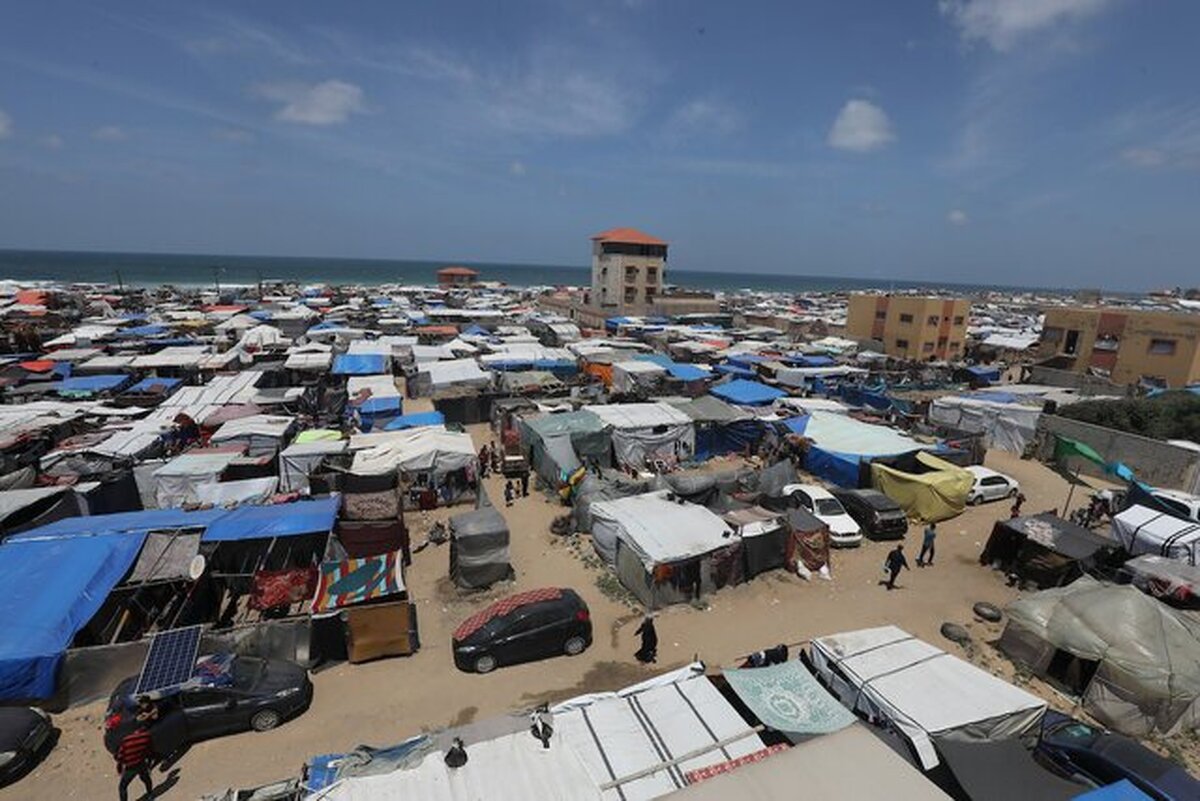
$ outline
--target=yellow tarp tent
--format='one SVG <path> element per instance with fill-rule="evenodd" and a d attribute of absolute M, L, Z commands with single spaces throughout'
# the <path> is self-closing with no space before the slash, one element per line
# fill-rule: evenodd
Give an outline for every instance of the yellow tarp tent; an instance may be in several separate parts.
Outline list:
<path fill-rule="evenodd" d="M 871 464 L 872 485 L 900 505 L 910 517 L 927 522 L 937 522 L 951 518 L 963 512 L 973 481 L 973 474 L 968 471 L 925 452 L 919 452 L 916 457 L 919 462 L 929 468 L 930 472 L 916 474 L 902 471 L 880 464 Z"/>

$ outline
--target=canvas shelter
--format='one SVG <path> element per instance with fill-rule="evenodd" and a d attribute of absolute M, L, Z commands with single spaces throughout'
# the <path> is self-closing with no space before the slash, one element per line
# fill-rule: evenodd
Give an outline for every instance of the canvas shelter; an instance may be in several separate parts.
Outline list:
<path fill-rule="evenodd" d="M 631 360 L 612 364 L 612 387 L 616 392 L 625 393 L 633 393 L 639 390 L 652 391 L 668 374 L 665 368 L 653 362 L 638 360 Z"/>
<path fill-rule="evenodd" d="M 1200 554 L 1200 523 L 1189 521 L 1139 505 L 1133 505 L 1113 517 L 1112 526 L 1113 537 L 1130 555 L 1153 554 L 1181 561 L 1193 566 L 1200 564 L 1197 559 Z"/>
<path fill-rule="evenodd" d="M 618 463 L 643 467 L 649 460 L 662 459 L 670 462 L 687 461 L 695 452 L 695 431 L 691 418 L 666 402 L 610 405 L 591 405 L 588 410 L 599 417 L 611 434 L 614 452 Z"/>
<path fill-rule="evenodd" d="M 1018 454 L 1022 453 L 1033 438 L 1042 412 L 1040 406 L 1030 406 L 1019 403 L 1001 403 L 973 397 L 948 396 L 934 399 L 929 407 L 928 418 L 930 423 L 963 432 L 982 434 L 987 447 Z"/>
<path fill-rule="evenodd" d="M 347 381 L 347 401 L 346 412 L 356 413 L 364 430 L 371 430 L 402 414 L 403 400 L 392 374 L 377 375 L 351 376 Z"/>
<path fill-rule="evenodd" d="M 390 372 L 389 358 L 381 353 L 344 353 L 338 355 L 334 358 L 331 372 L 335 375 L 352 376 L 381 375 Z"/>
<path fill-rule="evenodd" d="M 220 450 L 200 450 L 183 453 L 154 470 L 152 476 L 154 489 L 153 496 L 158 508 L 176 507 L 198 502 L 197 487 L 203 484 L 216 483 L 232 462 L 240 456 L 239 450 L 235 449 Z"/>
<path fill-rule="evenodd" d="M 695 445 L 694 458 L 699 462 L 715 456 L 755 449 L 764 432 L 762 424 L 754 416 L 711 395 L 705 395 L 686 401 L 669 401 L 693 421 L 695 432 Z"/>
<path fill-rule="evenodd" d="M 223 423 L 210 437 L 210 443 L 214 446 L 229 446 L 234 445 L 243 447 L 246 455 L 252 457 L 273 455 L 283 447 L 286 440 L 296 425 L 296 417 L 256 414 L 243 417 Z"/>
<path fill-rule="evenodd" d="M 930 770 L 940 764 L 934 741 L 941 739 L 988 741 L 1020 736 L 1038 726 L 1047 705 L 1044 701 L 943 650 L 918 639 L 893 625 L 820 637 L 812 640 L 809 653 L 815 672 L 844 704 L 873 720 L 883 722 L 903 735 L 923 769 Z"/>
<path fill-rule="evenodd" d="M 490 386 L 492 382 L 492 372 L 483 370 L 473 357 L 443 361 L 420 362 L 417 374 L 410 379 L 409 395 L 413 397 L 429 396 L 455 388 L 482 389 Z"/>
<path fill-rule="evenodd" d="M 64 486 L 48 486 L 0 491 L 0 540 L 19 532 L 44 525 L 58 519 L 78 516 L 87 513 L 86 497 L 75 488 Z"/>
<path fill-rule="evenodd" d="M 860 465 L 876 458 L 901 455 L 928 447 L 891 428 L 865 423 L 843 415 L 815 409 L 810 414 L 784 421 L 790 432 L 804 437 L 811 442 L 805 456 L 805 470 L 841 487 L 858 488 L 862 483 Z"/>
<path fill-rule="evenodd" d="M 909 517 L 924 521 L 937 522 L 955 517 L 963 511 L 974 480 L 972 473 L 928 452 L 917 452 L 912 460 L 917 471 L 898 469 L 876 461 L 871 464 L 872 485 L 904 508 Z"/>
<path fill-rule="evenodd" d="M 737 406 L 769 406 L 777 400 L 788 395 L 785 391 L 772 387 L 757 381 L 741 379 L 736 379 L 727 383 L 716 385 L 709 390 L 710 394 L 724 401 Z"/>
<path fill-rule="evenodd" d="M 585 462 L 589 465 L 595 462 L 605 466 L 611 465 L 611 437 L 600 418 L 585 408 L 580 411 L 520 417 L 520 433 L 522 446 L 533 469 L 548 486 L 556 488 L 566 483 Z"/>
<path fill-rule="evenodd" d="M 1152 554 L 1145 554 L 1126 561 L 1121 570 L 1135 587 L 1165 603 L 1181 608 L 1194 609 L 1200 606 L 1200 568 L 1183 562 Z"/>
<path fill-rule="evenodd" d="M 411 491 L 423 498 L 420 502 L 423 507 L 452 504 L 477 497 L 478 458 L 470 435 L 433 427 L 422 427 L 399 431 L 388 431 L 356 436 L 351 439 L 350 450 L 354 453 L 350 473 L 362 476 L 375 476 L 396 472 L 405 478 Z"/>
<path fill-rule="evenodd" d="M 1079 697 L 1085 710 L 1109 727 L 1132 736 L 1167 735 L 1200 727 L 1200 624 L 1191 615 L 1177 611 L 1133 587 L 1105 584 L 1086 576 L 1065 587 L 1047 590 L 1016 600 L 1007 607 L 1008 621 L 998 646 L 1015 661 Z"/>
<path fill-rule="evenodd" d="M 497 582 L 507 580 L 513 577 L 509 554 L 509 530 L 503 515 L 490 505 L 479 509 L 453 516 L 450 520 L 450 575 L 457 586 L 470 589 L 486 588 Z"/>
<path fill-rule="evenodd" d="M 1029 582 L 1041 589 L 1068 584 L 1098 565 L 1105 549 L 1111 547 L 1113 543 L 1095 532 L 1051 514 L 1035 515 L 997 521 L 980 557 L 980 564 L 997 566 L 1006 573 L 1015 575 L 1023 582 Z"/>

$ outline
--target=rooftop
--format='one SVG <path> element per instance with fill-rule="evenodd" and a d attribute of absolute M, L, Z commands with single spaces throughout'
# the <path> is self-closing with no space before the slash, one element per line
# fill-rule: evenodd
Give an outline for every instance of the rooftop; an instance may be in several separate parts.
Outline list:
<path fill-rule="evenodd" d="M 476 276 L 479 274 L 477 270 L 462 266 L 447 266 L 437 271 L 437 275 L 458 276 Z"/>
<path fill-rule="evenodd" d="M 667 242 L 633 228 L 624 227 L 606 230 L 592 236 L 592 241 L 628 244 L 650 245 L 667 246 Z"/>

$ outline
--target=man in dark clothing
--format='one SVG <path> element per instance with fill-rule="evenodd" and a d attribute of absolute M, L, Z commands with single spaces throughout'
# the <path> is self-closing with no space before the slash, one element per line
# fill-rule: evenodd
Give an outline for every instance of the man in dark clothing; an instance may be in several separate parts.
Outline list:
<path fill-rule="evenodd" d="M 895 589 L 895 581 L 899 574 L 901 569 L 910 569 L 903 552 L 903 544 L 898 544 L 893 550 L 889 552 L 885 562 L 885 568 L 889 574 L 889 578 L 884 583 L 889 591 Z"/>
<path fill-rule="evenodd" d="M 521 473 L 520 480 L 521 497 L 528 497 L 529 493 L 529 488 L 530 474 L 528 470 Z"/>
<path fill-rule="evenodd" d="M 511 507 L 513 502 L 514 492 L 513 484 L 511 480 L 505 482 L 504 495 L 505 503 L 506 507 Z"/>
<path fill-rule="evenodd" d="M 647 615 L 635 633 L 641 637 L 641 645 L 635 656 L 639 662 L 646 663 L 656 662 L 658 638 L 652 616 Z"/>
<path fill-rule="evenodd" d="M 150 773 L 151 739 L 148 723 L 139 717 L 136 728 L 122 739 L 117 751 L 116 758 L 118 769 L 120 773 L 119 788 L 120 801 L 128 801 L 128 787 L 136 777 L 140 779 L 146 788 L 146 796 L 152 798 L 154 792 Z"/>
<path fill-rule="evenodd" d="M 923 567 L 927 565 L 932 566 L 934 561 L 936 533 L 936 524 L 931 521 L 924 531 L 921 550 L 917 559 L 918 566 Z"/>
<path fill-rule="evenodd" d="M 480 472 L 481 478 L 487 478 L 489 473 L 490 465 L 490 454 L 487 443 L 480 448 L 478 456 L 480 467 Z"/>

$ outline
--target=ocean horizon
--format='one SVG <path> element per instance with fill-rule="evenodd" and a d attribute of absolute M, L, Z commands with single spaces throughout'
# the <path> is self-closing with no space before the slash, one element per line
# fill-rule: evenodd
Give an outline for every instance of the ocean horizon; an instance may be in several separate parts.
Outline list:
<path fill-rule="evenodd" d="M 381 259 L 75 251 L 23 250 L 0 250 L 0 280 L 75 283 L 122 284 L 133 287 L 148 287 L 168 284 L 184 288 L 244 285 L 281 282 L 372 285 L 389 284 L 435 284 L 437 270 L 453 263 L 479 270 L 481 281 L 497 281 L 512 286 L 543 286 L 586 285 L 590 279 L 589 266 L 474 262 L 446 260 Z M 949 289 L 967 292 L 1004 291 L 1063 293 L 1078 291 L 1067 288 L 1032 287 L 894 279 L 668 269 L 668 283 L 684 288 L 714 291 L 811 292 L 865 289 Z"/>

